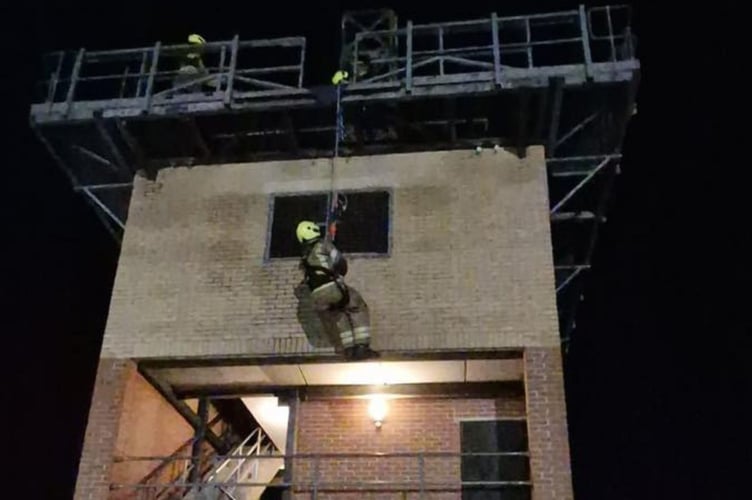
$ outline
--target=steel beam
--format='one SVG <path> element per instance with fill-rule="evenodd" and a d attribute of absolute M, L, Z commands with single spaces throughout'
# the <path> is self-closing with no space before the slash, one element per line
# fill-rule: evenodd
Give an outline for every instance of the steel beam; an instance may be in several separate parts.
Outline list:
<path fill-rule="evenodd" d="M 594 120 L 600 115 L 601 111 L 596 111 L 584 119 L 576 125 L 569 130 L 569 131 L 556 141 L 553 153 L 562 145 L 582 130 L 590 123 Z"/>
<path fill-rule="evenodd" d="M 299 410 L 300 400 L 299 392 L 295 390 L 286 398 L 285 402 L 289 408 L 287 425 L 286 448 L 283 453 L 288 457 L 296 452 L 297 423 Z M 294 460 L 290 458 L 285 458 L 284 463 L 284 481 L 290 485 L 294 478 Z M 293 500 L 293 492 L 290 487 L 284 491 L 283 496 L 284 500 Z"/>
<path fill-rule="evenodd" d="M 83 59 L 85 54 L 85 49 L 81 48 L 78 52 L 76 57 L 69 82 L 69 85 L 66 97 L 64 117 L 69 115 L 75 92 L 79 78 L 81 67 L 83 63 Z"/>
<path fill-rule="evenodd" d="M 149 76 L 146 80 L 146 91 L 144 95 L 144 101 L 143 110 L 148 113 L 151 111 L 151 103 L 154 92 L 154 79 L 157 74 L 157 68 L 159 64 L 159 54 L 162 46 L 162 42 L 157 42 L 154 46 L 151 55 L 151 66 L 149 69 Z"/>
<path fill-rule="evenodd" d="M 187 117 L 182 120 L 188 127 L 191 136 L 194 143 L 200 150 L 202 155 L 202 158 L 206 159 L 211 156 L 211 151 L 208 146 L 198 126 L 194 117 Z"/>
<path fill-rule="evenodd" d="M 592 57 L 590 45 L 588 25 L 587 18 L 584 5 L 580 5 L 578 11 L 580 26 L 580 33 L 582 41 L 584 62 L 585 67 L 586 77 L 588 80 L 592 78 L 593 74 L 592 64 Z"/>
<path fill-rule="evenodd" d="M 100 209 L 114 222 L 119 226 L 121 230 L 125 230 L 125 225 L 123 221 L 106 206 L 97 196 L 93 194 L 91 190 L 86 187 L 81 187 L 81 191 Z"/>
<path fill-rule="evenodd" d="M 78 192 L 84 190 L 82 189 L 87 189 L 91 191 L 108 190 L 112 189 L 112 190 L 128 188 L 132 188 L 133 184 L 130 182 L 123 182 L 121 183 L 112 183 L 94 184 L 74 187 L 74 191 Z"/>
<path fill-rule="evenodd" d="M 55 70 L 50 77 L 50 81 L 48 83 L 48 93 L 47 98 L 48 108 L 48 112 L 52 111 L 51 110 L 57 94 L 57 87 L 60 80 L 60 76 L 65 53 L 61 51 L 58 56 L 58 63 Z"/>
<path fill-rule="evenodd" d="M 286 135 L 288 139 L 288 146 L 292 152 L 299 152 L 299 144 L 297 136 L 291 116 L 289 112 L 285 112 L 282 117 L 283 126 L 286 131 Z"/>
<path fill-rule="evenodd" d="M 395 83 L 382 83 L 370 85 L 358 83 L 349 86 L 342 101 L 366 104 L 373 101 L 398 101 L 413 96 L 418 97 L 473 96 L 486 95 L 513 90 L 522 85 L 538 88 L 548 86 L 550 77 L 566 77 L 567 86 L 579 85 L 584 82 L 582 71 L 577 65 L 535 68 L 531 69 L 513 68 L 505 69 L 504 90 L 495 89 L 492 71 L 455 75 L 424 77 L 414 77 L 411 92 L 395 87 Z M 149 100 L 147 113 L 150 119 L 157 119 L 164 116 L 179 116 L 187 114 L 219 114 L 226 110 L 222 101 L 207 100 L 205 96 L 177 96 L 169 102 L 165 101 L 153 107 L 150 101 L 151 96 L 147 94 L 147 99 L 119 99 L 77 102 L 69 118 L 61 118 L 56 112 L 64 109 L 64 105 L 54 104 L 52 113 L 48 113 L 46 104 L 33 104 L 31 114 L 41 123 L 53 123 L 70 124 L 92 120 L 92 112 L 104 108 L 103 118 L 118 117 L 142 117 L 145 103 Z M 322 105 L 308 89 L 274 90 L 245 93 L 237 93 L 230 107 L 234 111 L 267 111 L 297 108 L 316 108 Z M 632 78 L 632 73 L 639 65 L 635 63 L 630 65 L 625 63 L 621 72 L 611 69 L 607 71 L 598 64 L 594 65 L 603 83 L 626 82 Z"/>
<path fill-rule="evenodd" d="M 232 104 L 234 85 L 235 76 L 237 69 L 237 65 L 239 46 L 239 38 L 236 34 L 232 41 L 231 48 L 230 64 L 227 78 L 227 82 L 223 100 L 224 106 L 228 107 Z"/>
<path fill-rule="evenodd" d="M 96 161 L 101 164 L 106 166 L 115 172 L 119 172 L 118 166 L 114 164 L 109 160 L 90 150 L 80 145 L 75 144 L 70 147 L 88 158 Z"/>
<path fill-rule="evenodd" d="M 502 81 L 501 78 L 501 66 L 499 28 L 499 20 L 496 12 L 493 12 L 491 16 L 492 30 L 491 29 L 492 36 L 494 67 L 494 81 L 497 86 L 501 86 Z"/>
<path fill-rule="evenodd" d="M 556 287 L 556 293 L 559 293 L 563 289 L 575 278 L 586 268 L 582 267 L 577 267 Z"/>
<path fill-rule="evenodd" d="M 395 385 L 390 388 L 390 394 L 408 396 L 455 397 L 474 398 L 497 394 L 520 395 L 523 391 L 522 380 L 509 380 L 490 382 L 462 382 L 440 383 L 404 384 Z M 256 394 L 277 394 L 280 398 L 280 405 L 285 403 L 284 397 L 289 398 L 290 386 L 271 386 L 240 384 L 227 384 L 225 385 L 175 387 L 177 391 L 183 398 L 193 398 L 208 394 L 214 399 L 234 399 Z M 324 385 L 313 385 L 300 388 L 300 396 L 302 400 L 363 397 L 373 392 L 373 388 L 366 385 L 338 385 L 334 386 Z"/>
<path fill-rule="evenodd" d="M 265 356 L 241 356 L 208 358 L 141 360 L 139 366 L 150 371 L 175 368 L 222 367 L 257 365 L 261 366 L 272 365 L 306 364 L 317 363 L 342 363 L 342 356 L 332 352 L 313 355 L 286 356 L 284 359 Z M 521 359 L 523 353 L 518 349 L 502 349 L 494 351 L 442 352 L 418 352 L 410 350 L 396 352 L 382 353 L 381 362 L 394 361 L 464 360 L 517 359 Z"/>
<path fill-rule="evenodd" d="M 192 466 L 189 477 L 189 482 L 197 486 L 201 481 L 201 465 L 202 445 L 206 436 L 208 417 L 208 412 L 209 406 L 207 397 L 200 397 L 198 401 L 198 411 L 199 427 L 195 430 L 194 435 L 191 452 L 191 462 Z"/>
<path fill-rule="evenodd" d="M 113 219 L 105 213 L 102 210 L 98 204 L 94 203 L 89 193 L 84 199 L 92 208 L 97 217 L 102 223 L 107 231 L 111 235 L 118 245 L 120 244 L 122 239 L 121 234 L 122 229 L 120 231 L 113 226 Z"/>
<path fill-rule="evenodd" d="M 518 106 L 517 135 L 516 142 L 517 156 L 523 159 L 526 155 L 526 148 L 528 140 L 529 112 L 528 110 L 529 106 L 530 94 L 529 90 L 523 88 L 520 93 Z"/>
<path fill-rule="evenodd" d="M 548 109 L 550 92 L 547 89 L 542 91 L 537 91 L 538 97 L 538 102 L 535 125 L 534 138 L 544 144 L 545 144 L 546 138 L 544 135 L 547 121 L 546 116 Z"/>
<path fill-rule="evenodd" d="M 551 215 L 552 222 L 571 221 L 585 221 L 598 220 L 598 222 L 605 222 L 605 217 L 597 217 L 595 213 L 588 211 L 583 211 L 581 212 L 559 212 Z"/>
<path fill-rule="evenodd" d="M 405 79 L 405 88 L 407 92 L 411 92 L 413 81 L 413 24 L 411 20 L 407 20 L 406 58 L 406 66 L 405 70 L 406 74 Z"/>
<path fill-rule="evenodd" d="M 95 127 L 115 160 L 115 162 L 120 169 L 125 173 L 132 175 L 135 173 L 128 164 L 122 154 L 106 127 L 106 124 L 101 116 L 95 115 L 94 117 Z"/>
<path fill-rule="evenodd" d="M 128 146 L 135 159 L 136 164 L 139 168 L 143 168 L 145 157 L 144 153 L 137 140 L 130 132 L 125 121 L 121 119 L 115 119 L 116 126 L 123 140 Z"/>
<path fill-rule="evenodd" d="M 585 185 L 612 160 L 610 157 L 607 157 L 599 163 L 593 170 L 564 196 L 551 210 L 551 214 L 554 214 L 569 200 Z"/>
<path fill-rule="evenodd" d="M 157 377 L 152 375 L 149 370 L 139 366 L 139 372 L 176 410 L 192 427 L 196 431 L 202 428 L 201 418 L 193 412 L 193 410 L 183 401 L 177 398 L 169 385 L 162 381 Z M 210 429 L 205 429 L 205 439 L 217 450 L 223 454 L 230 451 L 230 447 L 218 436 Z"/>
<path fill-rule="evenodd" d="M 53 159 L 68 177 L 71 183 L 74 188 L 81 185 L 73 172 L 67 165 L 60 155 L 57 152 L 52 144 L 42 132 L 39 126 L 35 122 L 32 117 L 30 120 L 30 125 L 38 139 L 44 146 Z"/>
<path fill-rule="evenodd" d="M 564 81 L 560 78 L 554 78 L 549 81 L 550 86 L 550 90 L 553 95 L 549 125 L 548 138 L 546 145 L 546 157 L 553 157 L 559 128 L 563 95 L 563 89 Z"/>

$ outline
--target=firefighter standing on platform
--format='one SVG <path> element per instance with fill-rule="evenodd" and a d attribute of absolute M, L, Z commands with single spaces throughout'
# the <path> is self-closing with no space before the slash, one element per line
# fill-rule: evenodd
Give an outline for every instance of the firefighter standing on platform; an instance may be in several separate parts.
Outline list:
<path fill-rule="evenodd" d="M 193 81 L 209 75 L 202 59 L 202 53 L 207 42 L 201 35 L 195 34 L 191 34 L 188 38 L 189 49 L 185 53 L 180 62 L 178 72 L 173 81 L 173 87 L 181 87 L 178 91 L 187 92 L 200 92 L 202 87 L 206 82 L 199 83 L 192 85 L 186 85 Z"/>
<path fill-rule="evenodd" d="M 336 331 L 347 360 L 361 360 L 379 356 L 370 347 L 370 318 L 367 305 L 359 293 L 354 289 L 345 285 L 343 277 L 347 272 L 347 262 L 341 252 L 329 241 L 323 238 L 319 227 L 315 222 L 303 221 L 298 224 L 296 232 L 297 238 L 302 248 L 301 268 L 305 271 L 305 282 L 311 291 L 313 306 L 327 331 Z"/>

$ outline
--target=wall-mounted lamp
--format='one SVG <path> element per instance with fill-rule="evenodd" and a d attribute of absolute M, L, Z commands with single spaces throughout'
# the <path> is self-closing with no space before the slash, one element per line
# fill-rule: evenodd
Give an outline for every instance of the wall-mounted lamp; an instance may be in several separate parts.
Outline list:
<path fill-rule="evenodd" d="M 387 404 L 385 396 L 380 394 L 376 394 L 369 397 L 370 400 L 368 410 L 369 415 L 377 428 L 381 427 L 387 412 Z"/>

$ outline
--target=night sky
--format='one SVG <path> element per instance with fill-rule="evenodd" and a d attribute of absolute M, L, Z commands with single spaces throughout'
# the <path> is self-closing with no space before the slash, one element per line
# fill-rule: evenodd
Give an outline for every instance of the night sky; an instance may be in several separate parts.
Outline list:
<path fill-rule="evenodd" d="M 643 72 L 637 114 L 627 133 L 623 165 L 585 290 L 566 369 L 575 489 L 577 500 L 690 499 L 739 499 L 752 497 L 748 486 L 741 484 L 752 470 L 748 428 L 752 419 L 752 393 L 748 367 L 752 344 L 748 304 L 750 221 L 745 172 L 750 169 L 748 147 L 748 78 L 741 73 L 749 54 L 742 54 L 741 11 L 721 2 L 663 12 L 638 4 L 634 25 Z M 28 107 L 41 53 L 55 49 L 84 47 L 102 49 L 151 45 L 155 40 L 176 43 L 195 30 L 209 39 L 250 38 L 303 35 L 308 39 L 307 83 L 324 82 L 336 64 L 340 12 L 345 8 L 378 7 L 386 4 L 355 2 L 307 3 L 300 7 L 288 2 L 212 2 L 201 8 L 187 2 L 97 2 L 93 8 L 79 2 L 40 1 L 0 5 L 5 63 L 2 68 L 4 131 L 3 232 L 0 283 L 1 327 L 5 348 L 5 413 L 12 453 L 5 466 L 6 478 L 26 492 L 12 498 L 71 499 L 117 257 L 117 247 L 82 197 L 73 193 L 67 179 L 33 137 L 28 125 Z M 577 5 L 570 2 L 431 2 L 428 10 L 413 0 L 393 3 L 400 17 L 418 22 L 472 18 L 495 10 L 501 15 L 548 11 Z"/>

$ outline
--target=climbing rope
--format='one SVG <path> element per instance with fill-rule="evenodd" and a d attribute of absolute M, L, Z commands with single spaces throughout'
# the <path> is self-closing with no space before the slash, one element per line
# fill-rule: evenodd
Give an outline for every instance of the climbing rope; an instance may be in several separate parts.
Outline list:
<path fill-rule="evenodd" d="M 337 222 L 347 208 L 347 199 L 345 195 L 336 191 L 335 182 L 335 168 L 339 155 L 340 143 L 343 141 L 345 132 L 343 109 L 341 104 L 342 90 L 342 83 L 336 85 L 336 110 L 335 133 L 334 152 L 331 160 L 330 173 L 330 198 L 331 204 L 327 213 L 327 222 L 326 220 L 327 233 L 326 237 L 329 241 L 333 241 L 336 236 L 336 228 Z"/>

